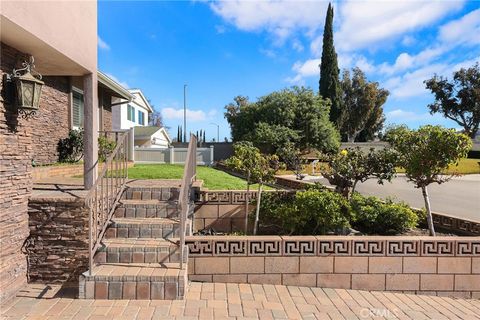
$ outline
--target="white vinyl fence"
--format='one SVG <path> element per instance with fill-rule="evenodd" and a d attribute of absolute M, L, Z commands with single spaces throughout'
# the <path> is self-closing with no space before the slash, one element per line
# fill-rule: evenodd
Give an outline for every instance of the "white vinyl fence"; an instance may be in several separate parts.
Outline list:
<path fill-rule="evenodd" d="M 186 159 L 187 152 L 188 148 L 176 148 L 172 147 L 164 149 L 152 148 L 146 148 L 136 147 L 134 150 L 134 159 L 135 163 L 159 163 L 180 164 L 184 164 Z M 197 148 L 196 156 L 197 164 L 202 165 L 212 165 L 214 157 L 214 147 L 212 146 L 208 148 Z"/>

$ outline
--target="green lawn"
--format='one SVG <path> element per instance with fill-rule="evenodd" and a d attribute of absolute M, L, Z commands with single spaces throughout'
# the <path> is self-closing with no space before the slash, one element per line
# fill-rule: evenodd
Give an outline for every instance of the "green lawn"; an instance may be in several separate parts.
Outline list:
<path fill-rule="evenodd" d="M 479 165 L 480 159 L 466 158 L 464 158 L 459 161 L 458 166 L 451 166 L 443 173 L 448 174 L 454 174 L 452 173 L 461 174 L 479 174 L 480 172 L 480 167 Z M 400 168 L 397 168 L 397 172 L 400 173 L 405 173 L 404 169 Z"/>
<path fill-rule="evenodd" d="M 211 190 L 241 190 L 246 189 L 246 181 L 219 170 L 210 167 L 202 166 L 197 166 L 197 179 L 205 181 L 204 182 L 203 186 Z M 183 165 L 167 164 L 135 164 L 135 166 L 128 169 L 128 177 L 131 179 L 181 179 L 183 174 Z M 254 185 L 250 187 L 256 189 L 259 185 Z"/>

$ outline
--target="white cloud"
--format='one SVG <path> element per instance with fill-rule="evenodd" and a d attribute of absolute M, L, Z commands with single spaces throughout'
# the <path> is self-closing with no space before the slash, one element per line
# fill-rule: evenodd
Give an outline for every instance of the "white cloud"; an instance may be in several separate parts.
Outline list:
<path fill-rule="evenodd" d="M 383 63 L 379 67 L 379 71 L 385 74 L 393 74 L 415 68 L 432 62 L 442 57 L 442 55 L 453 50 L 460 45 L 475 45 L 480 44 L 480 8 L 467 14 L 461 18 L 447 23 L 441 26 L 438 33 L 436 41 L 438 45 L 424 49 L 415 55 L 411 55 L 405 52 L 400 54 L 397 58 L 394 64 Z"/>
<path fill-rule="evenodd" d="M 343 51 L 349 51 L 374 46 L 386 40 L 391 40 L 405 33 L 413 30 L 417 31 L 421 28 L 431 25 L 448 14 L 458 10 L 462 8 L 464 1 L 348 1 L 342 3 L 339 8 L 339 28 L 335 35 L 335 40 L 338 48 Z"/>
<path fill-rule="evenodd" d="M 321 59 L 311 59 L 304 62 L 297 61 L 293 66 L 292 69 L 296 74 L 294 77 L 290 77 L 285 80 L 292 84 L 303 84 L 305 77 L 318 76 L 320 71 L 319 66 L 321 62 Z"/>
<path fill-rule="evenodd" d="M 270 58 L 276 58 L 277 56 L 277 55 L 274 50 L 261 48 L 260 47 L 259 52 L 262 54 Z"/>
<path fill-rule="evenodd" d="M 444 25 L 440 28 L 439 35 L 440 40 L 448 43 L 457 45 L 461 44 L 474 45 L 480 44 L 480 8 L 465 15 L 461 18 L 457 20 L 452 21 Z"/>
<path fill-rule="evenodd" d="M 390 123 L 401 123 L 415 121 L 431 121 L 435 118 L 439 116 L 437 115 L 432 115 L 427 112 L 428 113 L 417 113 L 412 111 L 408 111 L 401 109 L 396 109 L 386 113 L 387 121 Z"/>
<path fill-rule="evenodd" d="M 354 67 L 358 67 L 364 71 L 364 72 L 369 73 L 374 72 L 376 68 L 371 62 L 367 60 L 367 58 L 362 55 L 358 54 L 346 53 L 342 53 L 337 55 L 338 64 L 340 69 L 349 69 Z"/>
<path fill-rule="evenodd" d="M 327 6 L 325 2 L 317 1 L 305 1 L 300 4 L 296 1 L 280 0 L 248 1 L 233 0 L 229 1 L 214 2 L 210 4 L 210 8 L 227 22 L 235 25 L 238 29 L 246 31 L 266 31 L 274 35 L 277 41 L 281 43 L 296 31 L 301 30 L 305 30 L 311 34 L 323 24 Z"/>
<path fill-rule="evenodd" d="M 99 48 L 103 50 L 110 50 L 110 46 L 99 36 L 98 35 L 97 43 Z"/>
<path fill-rule="evenodd" d="M 119 80 L 117 77 L 109 73 L 105 73 L 108 77 L 114 80 L 114 81 L 118 83 L 125 88 L 130 88 L 129 84 L 127 82 Z"/>
<path fill-rule="evenodd" d="M 480 60 L 480 55 L 477 58 L 465 60 L 457 63 L 438 63 L 425 66 L 414 71 L 403 74 L 389 79 L 383 83 L 387 89 L 391 92 L 392 96 L 396 98 L 406 98 L 428 94 L 428 91 L 425 87 L 424 81 L 431 78 L 435 74 L 441 75 L 450 78 L 454 72 L 462 68 L 469 67 L 471 66 Z"/>
<path fill-rule="evenodd" d="M 178 109 L 176 109 L 168 107 L 169 108 L 163 108 L 161 111 L 163 117 L 167 120 L 176 120 L 183 119 L 184 115 L 184 111 L 182 108 Z M 204 111 L 200 110 L 195 110 L 187 109 L 186 112 L 186 120 L 196 122 L 200 121 L 204 121 L 208 118 Z"/>
<path fill-rule="evenodd" d="M 304 47 L 302 43 L 297 39 L 295 39 L 292 43 L 292 47 L 295 51 L 299 52 L 303 52 L 304 51 Z"/>
<path fill-rule="evenodd" d="M 440 45 L 434 48 L 427 48 L 415 55 L 411 55 L 405 52 L 398 55 L 394 64 L 383 63 L 378 68 L 381 73 L 389 75 L 407 70 L 430 63 L 438 58 L 450 49 L 445 45 Z"/>
<path fill-rule="evenodd" d="M 400 98 L 406 98 L 410 97 L 417 96 L 428 93 L 423 82 L 427 79 L 431 77 L 436 73 L 443 74 L 448 67 L 447 65 L 439 64 L 433 64 L 416 70 L 388 80 L 384 84 L 391 93 L 393 97 Z"/>
<path fill-rule="evenodd" d="M 414 44 L 415 42 L 416 44 L 416 40 L 413 36 L 407 35 L 405 36 L 404 36 L 401 43 L 405 46 L 410 46 Z"/>

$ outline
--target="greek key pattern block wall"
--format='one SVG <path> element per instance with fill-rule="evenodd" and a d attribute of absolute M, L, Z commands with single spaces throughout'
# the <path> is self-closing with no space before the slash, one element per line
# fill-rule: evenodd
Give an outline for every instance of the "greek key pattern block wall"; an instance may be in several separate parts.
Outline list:
<path fill-rule="evenodd" d="M 248 236 L 228 237 L 220 236 L 202 237 L 198 236 L 186 239 L 189 250 L 189 272 L 191 280 L 226 282 L 283 284 L 369 290 L 381 290 L 468 297 L 480 297 L 480 237 L 352 237 L 330 236 Z"/>

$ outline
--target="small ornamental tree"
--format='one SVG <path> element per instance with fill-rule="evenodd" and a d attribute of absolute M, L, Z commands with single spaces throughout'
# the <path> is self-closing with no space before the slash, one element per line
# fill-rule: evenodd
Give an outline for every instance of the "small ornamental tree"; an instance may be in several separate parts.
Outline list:
<path fill-rule="evenodd" d="M 440 184 L 448 181 L 455 175 L 447 175 L 441 174 L 451 165 L 458 165 L 458 162 L 461 158 L 466 156 L 471 147 L 471 140 L 467 135 L 458 133 L 454 130 L 438 126 L 427 125 L 419 128 L 418 130 L 410 130 L 405 127 L 396 128 L 387 133 L 387 139 L 393 147 L 399 154 L 399 166 L 404 168 L 407 179 L 415 184 L 415 187 L 421 189 L 424 200 L 427 213 L 427 221 L 431 237 L 436 235 L 435 234 L 427 187 L 432 183 L 436 183 Z"/>
<path fill-rule="evenodd" d="M 251 142 L 240 142 L 233 145 L 234 155 L 226 160 L 225 163 L 229 168 L 240 172 L 245 176 L 247 185 L 247 191 L 245 199 L 245 233 L 248 229 L 249 196 L 250 184 L 257 183 L 259 184 L 257 194 L 257 204 L 254 228 L 254 234 L 257 231 L 261 196 L 263 185 L 273 179 L 275 172 L 278 168 L 278 156 L 267 156 L 263 155 L 258 148 L 254 147 Z"/>
<path fill-rule="evenodd" d="M 343 150 L 339 153 L 328 158 L 328 166 L 322 168 L 321 173 L 331 184 L 336 186 L 336 191 L 342 194 L 344 197 L 349 198 L 355 191 L 358 182 L 364 182 L 369 179 L 376 178 L 379 184 L 383 184 L 384 180 L 390 181 L 395 176 L 396 154 L 394 151 L 387 148 L 379 150 L 371 148 L 368 153 L 364 152 L 358 147 Z"/>
<path fill-rule="evenodd" d="M 302 173 L 305 166 L 304 160 L 302 159 L 300 150 L 296 148 L 293 143 L 288 143 L 284 146 L 277 150 L 277 154 L 279 155 L 281 160 L 285 163 L 287 169 L 293 170 L 297 180 L 301 180 L 305 177 Z"/>

